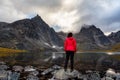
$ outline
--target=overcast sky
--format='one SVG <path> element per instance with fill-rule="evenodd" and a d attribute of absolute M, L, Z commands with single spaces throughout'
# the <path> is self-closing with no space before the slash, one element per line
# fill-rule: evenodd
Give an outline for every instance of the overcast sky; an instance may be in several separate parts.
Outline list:
<path fill-rule="evenodd" d="M 27 18 L 31 18 L 33 17 L 37 14 L 39 14 L 46 23 L 52 27 L 57 31 L 61 31 L 68 32 L 68 31 L 79 32 L 83 24 L 93 24 L 97 26 L 99 28 L 106 34 L 108 34 L 113 31 L 113 32 L 116 31 L 120 30 L 120 0 L 0 0 L 0 21 L 3 22 L 12 22 L 21 19 Z"/>

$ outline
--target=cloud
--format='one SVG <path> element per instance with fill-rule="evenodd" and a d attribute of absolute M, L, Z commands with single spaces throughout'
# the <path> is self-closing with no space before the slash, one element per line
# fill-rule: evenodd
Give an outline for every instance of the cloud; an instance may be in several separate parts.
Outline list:
<path fill-rule="evenodd" d="M 85 24 L 94 24 L 98 27 L 102 29 L 102 31 L 105 31 L 103 32 L 108 33 L 114 31 L 120 30 L 120 27 L 117 26 L 120 26 L 119 21 L 120 23 L 120 16 L 119 18 L 120 8 L 120 4 L 119 6 L 120 1 L 116 0 L 83 0 L 80 4 L 79 2 L 78 9 L 78 13 L 80 16 L 79 20 L 75 23 L 79 25 L 77 26 Z"/>
<path fill-rule="evenodd" d="M 119 17 L 120 11 L 120 4 L 119 6 L 120 1 L 118 0 L 1 0 L 0 3 L 0 17 L 1 15 L 0 21 L 8 22 L 12 22 L 16 20 L 21 19 L 28 17 L 29 18 L 34 16 L 37 14 L 38 14 L 42 17 L 44 21 L 50 25 L 50 27 L 52 27 L 58 31 L 62 30 L 62 31 L 66 32 L 71 31 L 75 32 L 79 32 L 82 25 L 85 24 L 94 24 L 98 27 L 102 29 L 106 34 L 110 33 L 111 31 L 115 31 L 120 30 L 120 15 Z"/>
<path fill-rule="evenodd" d="M 26 17 L 25 14 L 24 14 L 21 12 L 20 12 L 14 8 L 13 4 L 9 1 L 11 0 L 1 0 L 0 3 L 0 21 L 9 22 L 15 21 L 16 20 L 21 19 Z"/>

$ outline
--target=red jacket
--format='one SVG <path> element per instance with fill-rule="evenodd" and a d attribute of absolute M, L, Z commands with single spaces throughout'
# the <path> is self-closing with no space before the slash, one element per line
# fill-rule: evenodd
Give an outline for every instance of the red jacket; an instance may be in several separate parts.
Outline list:
<path fill-rule="evenodd" d="M 70 37 L 66 38 L 66 39 L 64 43 L 64 50 L 67 51 L 75 51 L 76 53 L 76 41 L 73 37 Z"/>

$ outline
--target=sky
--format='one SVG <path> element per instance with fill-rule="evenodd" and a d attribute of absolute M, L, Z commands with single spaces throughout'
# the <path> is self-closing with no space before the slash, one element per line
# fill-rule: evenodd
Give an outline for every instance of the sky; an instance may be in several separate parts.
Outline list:
<path fill-rule="evenodd" d="M 107 35 L 111 33 L 111 32 L 115 32 L 120 30 L 120 0 L 0 0 L 0 22 L 8 22 L 10 23 L 15 21 L 18 20 L 26 18 L 31 18 L 37 15 L 38 14 L 49 26 L 54 28 L 56 30 L 54 31 L 72 32 L 79 32 L 83 24 L 91 25 L 92 24 L 99 28 Z"/>

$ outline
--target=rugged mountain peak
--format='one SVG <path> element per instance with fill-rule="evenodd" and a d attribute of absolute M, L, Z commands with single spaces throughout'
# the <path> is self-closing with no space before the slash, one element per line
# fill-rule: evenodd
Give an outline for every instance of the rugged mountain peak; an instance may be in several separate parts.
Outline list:
<path fill-rule="evenodd" d="M 34 17 L 32 18 L 40 18 L 41 20 L 41 18 L 38 14 Z"/>
<path fill-rule="evenodd" d="M 111 41 L 106 37 L 108 36 L 105 36 L 103 32 L 98 28 L 94 25 L 83 25 L 80 31 L 76 36 L 77 41 L 79 42 L 81 46 L 85 46 L 85 50 L 89 50 L 101 48 L 107 48 L 107 46 L 111 45 Z"/>
<path fill-rule="evenodd" d="M 98 28 L 94 25 L 83 25 L 79 33 L 82 34 L 87 35 L 91 34 L 92 35 L 102 35 L 100 34 L 104 35 L 104 33 Z"/>
<path fill-rule="evenodd" d="M 112 33 L 108 36 L 114 36 L 120 34 L 120 31 L 116 32 L 110 32 Z"/>
<path fill-rule="evenodd" d="M 84 24 L 82 27 L 82 29 L 87 29 L 92 28 L 96 28 L 96 26 L 94 25 L 90 25 Z"/>
<path fill-rule="evenodd" d="M 59 47 L 62 46 L 63 43 L 62 40 L 57 34 L 52 27 L 51 29 L 48 24 L 42 20 L 42 18 L 38 15 L 36 16 L 31 19 L 25 19 L 19 20 L 9 24 L 4 27 L 2 27 L 3 23 L 0 24 L 1 31 L 0 32 L 0 42 L 1 40 L 0 46 L 3 47 L 13 48 L 22 49 L 32 50 L 33 48 L 33 50 L 40 49 L 52 49 L 53 46 Z"/>
<path fill-rule="evenodd" d="M 38 13 L 36 16 L 31 19 L 32 20 L 43 21 L 41 17 L 40 15 L 39 17 Z"/>
<path fill-rule="evenodd" d="M 112 32 L 108 37 L 110 39 L 116 42 L 116 43 L 120 42 L 120 31 L 116 32 Z"/>

